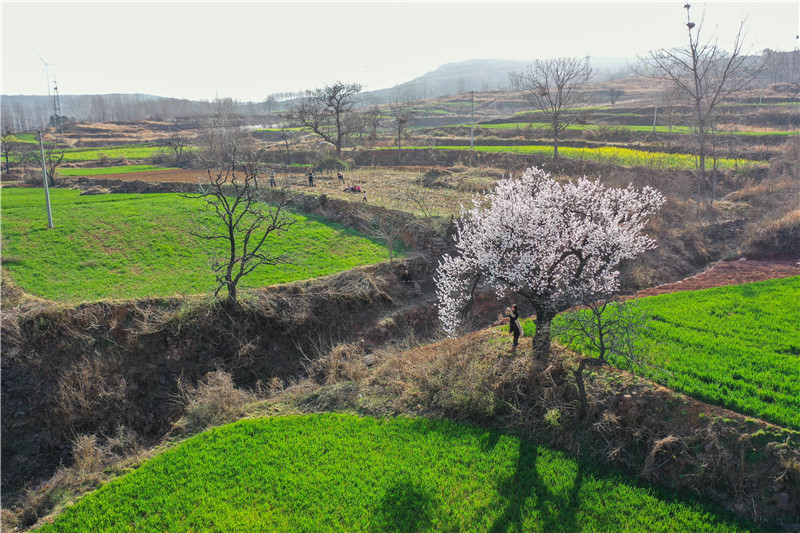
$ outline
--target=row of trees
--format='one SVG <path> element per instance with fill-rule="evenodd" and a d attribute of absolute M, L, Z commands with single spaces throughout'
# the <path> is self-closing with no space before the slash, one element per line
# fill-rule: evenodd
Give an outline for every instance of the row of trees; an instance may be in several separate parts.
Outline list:
<path fill-rule="evenodd" d="M 730 50 L 722 48 L 713 34 L 707 40 L 701 35 L 703 23 L 695 24 L 689 15 L 690 5 L 686 3 L 687 16 L 688 46 L 680 48 L 655 50 L 640 59 L 634 70 L 640 74 L 661 82 L 665 89 L 674 88 L 675 94 L 691 107 L 691 123 L 697 143 L 698 167 L 701 178 L 705 177 L 708 138 L 714 132 L 715 116 L 720 104 L 733 94 L 745 88 L 759 76 L 770 63 L 768 51 L 760 56 L 749 56 L 744 49 L 744 21 L 740 26 Z M 575 121 L 588 99 L 588 93 L 584 90 L 593 73 L 588 61 L 575 58 L 560 58 L 546 61 L 537 61 L 526 71 L 515 76 L 515 84 L 532 107 L 541 112 L 544 121 L 550 125 L 554 148 L 554 158 L 558 159 L 558 136 Z"/>

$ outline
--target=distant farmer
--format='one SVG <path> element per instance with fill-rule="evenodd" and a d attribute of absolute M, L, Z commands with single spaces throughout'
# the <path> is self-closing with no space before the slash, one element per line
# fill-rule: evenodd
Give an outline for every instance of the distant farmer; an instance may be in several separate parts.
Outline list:
<path fill-rule="evenodd" d="M 345 183 L 344 180 L 343 173 L 340 171 L 338 171 L 337 174 L 337 176 L 340 182 L 343 184 Z"/>
<path fill-rule="evenodd" d="M 412 283 L 412 278 L 410 274 L 408 269 L 405 269 L 403 273 L 400 278 L 402 282 L 406 284 L 407 285 L 411 285 Z"/>
<path fill-rule="evenodd" d="M 314 182 L 313 169 L 310 169 L 308 173 L 308 183 L 310 187 L 313 187 L 314 186 Z"/>
<path fill-rule="evenodd" d="M 271 188 L 272 187 L 276 187 L 275 176 L 275 172 L 271 168 L 270 173 L 270 180 L 269 180 Z"/>
<path fill-rule="evenodd" d="M 366 203 L 367 201 L 367 195 L 366 191 L 363 191 L 363 198 L 362 203 Z"/>
<path fill-rule="evenodd" d="M 518 340 L 521 333 L 521 325 L 519 321 L 519 314 L 517 304 L 513 304 L 511 307 L 506 309 L 506 315 L 509 319 L 509 331 L 513 336 L 513 342 L 512 347 L 516 347 L 518 344 Z"/>

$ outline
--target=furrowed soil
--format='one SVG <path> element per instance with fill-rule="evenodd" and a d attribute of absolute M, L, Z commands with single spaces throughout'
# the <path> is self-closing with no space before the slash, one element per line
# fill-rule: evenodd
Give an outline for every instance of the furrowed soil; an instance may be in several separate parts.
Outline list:
<path fill-rule="evenodd" d="M 707 270 L 673 283 L 669 283 L 636 292 L 636 297 L 644 297 L 683 291 L 691 291 L 724 286 L 776 279 L 800 275 L 800 257 L 795 258 L 749 260 L 745 258 L 729 261 L 720 261 Z"/>

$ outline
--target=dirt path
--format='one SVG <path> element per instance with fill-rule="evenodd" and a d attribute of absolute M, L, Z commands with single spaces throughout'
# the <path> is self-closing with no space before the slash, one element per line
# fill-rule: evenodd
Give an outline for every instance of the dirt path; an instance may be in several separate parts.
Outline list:
<path fill-rule="evenodd" d="M 800 275 L 800 257 L 792 259 L 750 260 L 742 259 L 731 261 L 720 261 L 707 270 L 677 282 L 662 285 L 640 291 L 635 296 L 643 297 L 682 291 L 687 291 L 782 278 Z"/>

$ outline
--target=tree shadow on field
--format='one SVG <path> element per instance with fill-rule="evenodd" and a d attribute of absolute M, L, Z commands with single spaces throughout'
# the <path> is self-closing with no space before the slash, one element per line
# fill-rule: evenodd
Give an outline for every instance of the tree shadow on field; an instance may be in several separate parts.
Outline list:
<path fill-rule="evenodd" d="M 525 523 L 526 519 L 537 521 L 537 530 L 547 532 L 570 532 L 580 530 L 577 520 L 578 498 L 584 474 L 582 466 L 568 459 L 563 459 L 565 467 L 559 479 L 543 481 L 537 468 L 537 461 L 542 460 L 536 447 L 527 441 L 521 441 L 514 474 L 496 488 L 505 503 L 505 508 L 488 529 L 491 532 L 522 531 L 530 529 Z M 567 466 L 574 465 L 572 472 Z"/>
<path fill-rule="evenodd" d="M 433 518 L 438 509 L 438 505 L 432 493 L 425 487 L 408 479 L 403 479 L 390 486 L 379 500 L 378 507 L 374 512 L 371 525 L 369 531 L 373 533 L 405 532 L 409 533 L 429 530 Z"/>

